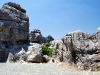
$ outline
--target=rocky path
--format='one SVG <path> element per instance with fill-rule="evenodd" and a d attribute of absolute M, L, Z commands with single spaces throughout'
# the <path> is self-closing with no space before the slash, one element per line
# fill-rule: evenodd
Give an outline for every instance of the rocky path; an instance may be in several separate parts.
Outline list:
<path fill-rule="evenodd" d="M 75 70 L 75 69 L 69 67 L 59 66 L 56 64 L 49 63 L 47 64 L 43 64 L 29 63 L 14 63 L 16 64 L 12 63 L 13 64 L 9 63 L 11 64 L 5 63 L 0 63 L 0 75 L 100 75 L 100 72 L 96 72 L 84 71 Z"/>

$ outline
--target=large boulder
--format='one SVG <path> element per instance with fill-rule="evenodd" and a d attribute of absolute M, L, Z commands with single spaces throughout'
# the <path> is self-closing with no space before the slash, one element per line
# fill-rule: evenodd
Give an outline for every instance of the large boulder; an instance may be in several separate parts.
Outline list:
<path fill-rule="evenodd" d="M 32 41 L 33 43 L 37 42 L 41 42 L 42 38 L 41 31 L 38 29 L 33 29 L 30 34 L 30 38 L 29 38 L 31 43 Z"/>
<path fill-rule="evenodd" d="M 5 48 L 9 50 L 9 52 L 7 60 L 8 63 L 12 62 L 16 62 L 25 61 L 27 60 L 27 54 L 26 54 L 29 44 L 27 42 L 26 44 L 24 43 L 19 44 L 21 43 L 11 42 L 9 44 L 8 42 L 9 46 Z M 6 44 L 6 45 L 7 45 L 8 44 Z"/>
<path fill-rule="evenodd" d="M 49 43 L 55 39 L 50 35 L 46 36 L 48 37 L 42 37 L 42 38 L 41 42 L 44 43 L 48 42 Z"/>
<path fill-rule="evenodd" d="M 9 52 L 7 60 L 8 63 L 15 62 L 23 62 L 21 61 L 28 62 L 33 62 L 31 63 L 35 62 L 33 63 L 39 63 L 43 62 L 43 56 L 41 46 L 40 44 L 34 43 L 28 44 L 27 42 L 26 44 L 24 43 L 21 44 L 17 43 L 13 43 L 11 44 L 13 45 L 9 46 L 8 50 L 9 48 Z"/>
<path fill-rule="evenodd" d="M 32 43 L 34 44 L 30 44 L 32 45 L 28 47 L 27 55 L 28 57 L 27 58 L 27 62 L 30 62 L 39 63 L 43 62 L 43 56 L 41 46 L 40 44 Z"/>
<path fill-rule="evenodd" d="M 52 57 L 52 61 L 55 62 L 62 62 L 66 60 L 65 56 L 66 58 L 66 54 L 67 52 L 66 47 L 63 42 L 62 40 L 53 40 L 55 41 L 51 41 L 51 47 L 49 48 L 53 48 Z"/>
<path fill-rule="evenodd" d="M 26 16 L 26 12 L 23 8 L 22 9 L 20 5 L 15 3 L 9 2 L 8 2 L 4 4 L 0 10 L 0 36 L 1 34 L 0 41 L 6 42 L 9 41 L 27 41 L 28 39 L 28 37 L 29 33 L 28 35 L 29 29 L 29 19 L 27 15 Z"/>
<path fill-rule="evenodd" d="M 92 36 L 88 33 L 80 31 L 77 31 L 69 33 L 62 38 L 62 40 L 68 50 L 69 54 L 70 52 L 71 58 L 66 57 L 69 59 L 70 59 L 70 64 L 72 61 L 75 65 L 76 63 L 78 67 L 82 69 L 86 69 L 89 68 L 93 69 L 99 67 L 100 67 L 100 63 L 99 65 L 100 61 L 100 45 L 98 41 L 100 40 L 98 39 L 100 39 L 98 34 L 100 33 L 96 34 L 98 35 L 96 39 L 95 35 L 92 35 Z M 98 40 L 97 42 L 95 41 Z M 73 62 L 72 60 L 73 58 Z"/>
<path fill-rule="evenodd" d="M 50 35 L 49 35 L 46 37 L 42 36 L 41 31 L 38 29 L 33 29 L 30 33 L 30 38 L 29 36 L 30 42 L 35 43 L 41 43 L 39 42 L 44 43 L 49 42 L 54 40 L 54 38 Z"/>

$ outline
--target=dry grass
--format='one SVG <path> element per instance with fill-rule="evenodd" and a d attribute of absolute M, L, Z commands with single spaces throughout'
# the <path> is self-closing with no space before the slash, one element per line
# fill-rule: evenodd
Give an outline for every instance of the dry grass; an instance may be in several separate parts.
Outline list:
<path fill-rule="evenodd" d="M 71 69 L 81 72 L 80 75 L 92 75 L 90 74 L 91 70 L 92 69 L 86 70 L 88 71 L 82 70 L 78 68 L 74 65 L 75 66 L 72 66 L 63 62 L 60 63 L 57 63 L 58 68 L 59 68 L 64 71 L 69 70 L 67 69 Z"/>

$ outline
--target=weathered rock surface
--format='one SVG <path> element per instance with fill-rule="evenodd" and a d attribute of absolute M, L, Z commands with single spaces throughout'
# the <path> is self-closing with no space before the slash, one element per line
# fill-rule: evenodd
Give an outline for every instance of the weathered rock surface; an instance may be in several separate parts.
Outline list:
<path fill-rule="evenodd" d="M 27 15 L 26 16 L 26 12 L 23 8 L 22 9 L 20 5 L 15 3 L 9 2 L 8 2 L 4 4 L 0 10 L 0 34 L 1 38 L 0 36 L 0 41 L 6 42 L 9 41 L 27 41 L 28 39 L 28 38 L 29 32 L 28 34 L 29 30 L 29 19 Z"/>
<path fill-rule="evenodd" d="M 47 61 L 48 63 L 51 59 L 52 58 L 46 55 L 43 55 L 43 62 L 47 63 Z"/>
<path fill-rule="evenodd" d="M 0 43 L 0 62 L 5 62 L 7 60 L 8 54 L 9 53 L 8 49 L 5 48 L 5 44 L 1 42 Z"/>
<path fill-rule="evenodd" d="M 8 50 L 9 48 L 9 53 L 7 61 L 8 63 L 15 62 L 23 62 L 21 61 L 27 62 L 31 62 L 38 63 L 43 62 L 43 56 L 41 48 L 41 45 L 40 44 L 32 43 L 31 44 L 25 43 L 27 44 L 23 43 L 22 44 L 16 43 L 14 43 L 10 46 L 9 46 Z"/>
<path fill-rule="evenodd" d="M 46 38 L 46 42 L 49 42 L 54 40 L 54 38 L 50 35 L 49 34 Z"/>
<path fill-rule="evenodd" d="M 5 62 L 7 61 L 8 63 L 17 62 L 32 62 L 36 63 L 47 62 L 52 58 L 50 58 L 46 55 L 43 55 L 42 51 L 41 46 L 42 43 L 49 42 L 51 43 L 51 47 L 53 48 L 52 59 L 53 62 L 68 62 L 66 63 L 77 65 L 77 67 L 83 69 L 87 69 L 89 68 L 94 70 L 100 68 L 100 26 L 97 30 L 95 34 L 91 35 L 89 33 L 80 31 L 79 30 L 77 31 L 71 32 L 62 37 L 62 39 L 60 40 L 54 40 L 52 36 L 43 37 L 40 30 L 38 29 L 34 29 L 29 35 L 29 19 L 27 15 L 26 16 L 26 11 L 18 4 L 10 2 L 8 2 L 4 4 L 0 10 L 0 62 Z M 25 41 L 29 41 L 33 43 L 31 43 Z M 38 44 L 39 42 L 40 44 Z"/>
<path fill-rule="evenodd" d="M 63 42 L 64 41 L 59 40 L 55 40 L 51 42 L 51 47 L 53 48 L 52 59 L 53 62 L 62 62 L 66 60 L 66 58 L 65 57 L 67 52 L 66 47 Z"/>
<path fill-rule="evenodd" d="M 37 42 L 41 42 L 42 41 L 42 37 L 41 32 L 39 29 L 33 29 L 30 34 L 30 42 L 34 42 L 32 43 Z"/>
<path fill-rule="evenodd" d="M 77 64 L 78 67 L 82 69 L 86 69 L 89 68 L 93 69 L 99 67 L 100 67 L 100 49 L 99 38 L 100 40 L 99 35 L 99 30 L 98 29 L 96 35 L 97 35 L 95 39 L 95 35 L 92 35 L 92 36 L 88 33 L 80 31 L 78 31 L 72 32 L 68 34 L 62 38 L 63 43 L 65 44 L 68 49 L 69 53 L 70 51 L 71 57 L 69 59 L 71 60 L 72 59 L 74 60 L 69 62 L 71 63 L 72 62 L 76 64 Z"/>
<path fill-rule="evenodd" d="M 44 43 L 49 42 L 54 40 L 54 38 L 50 35 L 46 36 L 48 37 L 43 37 L 40 30 L 38 29 L 33 29 L 30 34 L 30 39 L 29 37 L 30 41 L 30 42 L 34 43 L 39 42 Z"/>
<path fill-rule="evenodd" d="M 43 62 L 43 56 L 41 46 L 40 44 L 33 43 L 32 45 L 28 47 L 27 56 L 28 54 L 27 60 L 28 62 L 32 62 L 39 63 Z"/>

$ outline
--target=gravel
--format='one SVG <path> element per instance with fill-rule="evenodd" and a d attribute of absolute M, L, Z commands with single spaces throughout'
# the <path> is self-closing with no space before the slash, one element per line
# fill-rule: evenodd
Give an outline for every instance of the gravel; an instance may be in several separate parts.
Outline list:
<path fill-rule="evenodd" d="M 0 75 L 100 75 L 100 71 L 96 72 L 86 71 L 81 71 L 74 68 L 72 68 L 65 66 L 60 66 L 56 64 L 50 63 L 45 64 L 39 63 L 0 63 Z"/>

